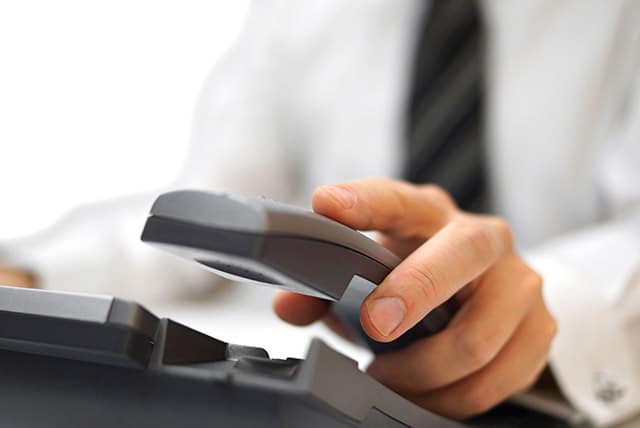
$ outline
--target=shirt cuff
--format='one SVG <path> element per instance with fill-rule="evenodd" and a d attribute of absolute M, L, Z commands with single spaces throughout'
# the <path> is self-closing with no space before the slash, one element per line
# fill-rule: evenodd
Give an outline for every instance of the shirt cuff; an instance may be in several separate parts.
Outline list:
<path fill-rule="evenodd" d="M 559 254 L 548 250 L 539 254 L 528 253 L 525 258 L 531 266 L 544 277 L 544 295 L 547 306 L 556 319 L 559 328 L 550 353 L 550 366 L 562 392 L 572 405 L 597 426 L 609 426 L 624 421 L 640 411 L 640 369 L 638 349 L 634 349 L 634 342 L 638 337 L 633 337 L 629 330 L 627 313 L 620 308 L 619 299 L 613 297 L 609 287 L 604 284 L 593 284 L 594 278 L 562 263 Z"/>

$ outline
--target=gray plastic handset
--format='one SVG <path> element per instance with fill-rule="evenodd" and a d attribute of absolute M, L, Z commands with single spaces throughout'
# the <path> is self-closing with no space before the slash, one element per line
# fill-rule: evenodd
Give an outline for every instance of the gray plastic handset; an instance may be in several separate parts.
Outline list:
<path fill-rule="evenodd" d="M 252 197 L 228 193 L 214 193 L 190 190 L 167 192 L 156 199 L 150 214 L 162 217 L 173 218 L 204 226 L 253 233 L 292 236 L 320 240 L 352 249 L 368 256 L 392 269 L 401 261 L 398 257 L 366 236 L 340 223 L 302 208 L 279 202 L 263 197 Z"/>
<path fill-rule="evenodd" d="M 391 343 L 379 343 L 370 339 L 362 329 L 359 318 L 361 302 L 401 261 L 398 257 L 365 235 L 337 222 L 304 209 L 262 198 L 187 190 L 167 193 L 160 196 L 153 205 L 142 236 L 143 241 L 161 245 L 183 257 L 190 258 L 224 276 L 253 281 L 309 295 L 335 300 L 334 311 L 346 324 L 355 339 L 367 344 L 374 352 L 381 353 L 405 346 L 419 337 L 430 335 L 444 328 L 452 315 L 450 306 L 442 305 L 434 310 L 402 337 Z"/>

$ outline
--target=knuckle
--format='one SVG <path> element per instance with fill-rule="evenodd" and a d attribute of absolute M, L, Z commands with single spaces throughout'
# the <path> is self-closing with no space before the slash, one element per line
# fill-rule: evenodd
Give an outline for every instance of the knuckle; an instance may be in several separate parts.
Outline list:
<path fill-rule="evenodd" d="M 472 218 L 462 216 L 454 221 L 452 225 L 455 229 L 458 236 L 478 254 L 487 257 L 487 259 L 492 259 L 491 254 L 496 252 L 496 244 L 489 230 L 480 222 Z"/>
<path fill-rule="evenodd" d="M 419 291 L 420 291 L 426 302 L 437 302 L 440 294 L 439 291 L 438 282 L 434 273 L 425 267 L 409 266 L 401 272 L 399 280 L 404 286 L 408 286 Z"/>
<path fill-rule="evenodd" d="M 491 220 L 493 227 L 497 230 L 500 237 L 501 237 L 502 241 L 506 243 L 508 247 L 511 247 L 513 240 L 513 233 L 510 226 L 506 220 L 500 217 L 492 217 Z"/>
<path fill-rule="evenodd" d="M 448 192 L 438 185 L 434 184 L 425 184 L 420 186 L 420 188 L 424 195 L 435 202 L 437 204 L 443 206 L 454 208 L 457 207 L 453 199 Z"/>
<path fill-rule="evenodd" d="M 528 268 L 525 272 L 521 281 L 521 286 L 524 290 L 529 291 L 533 295 L 538 295 L 542 293 L 543 278 L 537 272 Z"/>
<path fill-rule="evenodd" d="M 463 330 L 465 334 L 461 336 L 460 342 L 461 354 L 467 364 L 475 370 L 488 364 L 496 355 L 499 349 L 499 347 L 495 336 L 481 333 L 477 333 L 473 334 L 473 331 L 469 329 Z"/>
<path fill-rule="evenodd" d="M 407 188 L 403 186 L 399 186 L 397 187 L 390 187 L 393 201 L 400 209 L 395 211 L 401 213 L 406 213 L 411 207 L 411 202 L 410 197 L 407 191 Z"/>
<path fill-rule="evenodd" d="M 386 210 L 378 211 L 377 216 L 384 215 L 384 222 L 389 224 L 402 223 L 402 219 L 411 208 L 411 197 L 410 195 L 411 185 L 386 178 L 380 179 L 378 188 L 386 189 L 386 196 L 390 202 L 395 208 L 391 210 Z"/>

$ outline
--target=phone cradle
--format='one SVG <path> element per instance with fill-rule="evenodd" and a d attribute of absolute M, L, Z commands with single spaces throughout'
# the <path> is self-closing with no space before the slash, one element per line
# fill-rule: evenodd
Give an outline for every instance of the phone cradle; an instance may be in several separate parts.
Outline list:
<path fill-rule="evenodd" d="M 159 319 L 137 304 L 109 297 L 0 287 L 0 426 L 27 427 L 204 427 L 428 427 L 454 428 L 462 425 L 433 414 L 411 403 L 360 371 L 354 361 L 330 348 L 318 339 L 312 341 L 305 359 L 270 359 L 265 349 L 227 344 L 168 319 Z"/>

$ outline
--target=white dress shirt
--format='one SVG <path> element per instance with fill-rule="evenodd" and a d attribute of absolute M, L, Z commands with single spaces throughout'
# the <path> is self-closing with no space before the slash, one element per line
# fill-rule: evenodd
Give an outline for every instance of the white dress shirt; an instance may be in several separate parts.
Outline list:
<path fill-rule="evenodd" d="M 640 2 L 632 0 L 542 0 L 526 2 L 485 0 L 482 4 L 489 31 L 488 116 L 487 147 L 495 211 L 510 221 L 523 256 L 545 279 L 545 299 L 560 325 L 550 356 L 550 364 L 562 390 L 574 407 L 596 425 L 611 425 L 640 412 Z M 194 120 L 191 155 L 175 188 L 192 187 L 267 195 L 272 198 L 308 204 L 310 192 L 317 185 L 370 176 L 400 176 L 404 150 L 404 113 L 422 0 L 365 0 L 309 2 L 262 0 L 251 6 L 244 31 L 205 83 Z M 2 244 L 4 260 L 32 269 L 46 288 L 103 292 L 146 301 L 170 297 L 211 286 L 212 275 L 139 243 L 139 235 L 155 192 L 77 208 L 62 221 L 42 233 Z"/>

